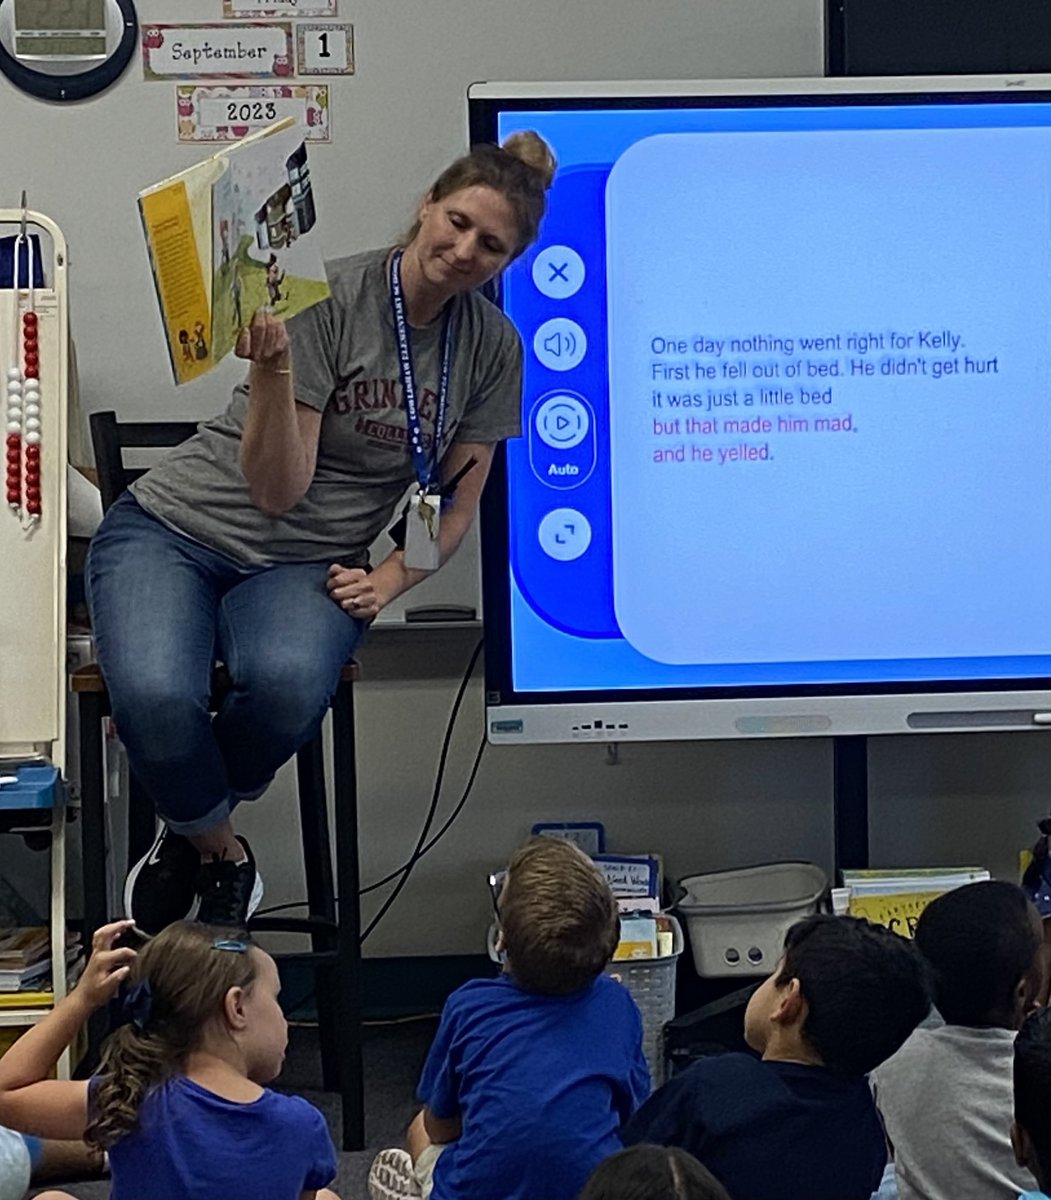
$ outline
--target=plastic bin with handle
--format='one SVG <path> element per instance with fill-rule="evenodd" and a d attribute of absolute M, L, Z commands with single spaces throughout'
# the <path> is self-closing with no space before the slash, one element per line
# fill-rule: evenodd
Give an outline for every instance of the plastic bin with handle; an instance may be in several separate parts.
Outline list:
<path fill-rule="evenodd" d="M 686 921 L 696 970 L 701 977 L 765 976 L 773 970 L 781 956 L 785 934 L 791 925 L 809 914 L 817 912 L 829 887 L 826 873 L 814 864 L 803 862 L 783 862 L 690 876 L 680 879 L 681 897 L 675 907 Z"/>

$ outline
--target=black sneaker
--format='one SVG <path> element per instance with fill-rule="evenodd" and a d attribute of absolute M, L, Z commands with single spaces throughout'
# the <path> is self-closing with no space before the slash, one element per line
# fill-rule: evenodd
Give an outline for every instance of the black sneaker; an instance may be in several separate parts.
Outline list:
<path fill-rule="evenodd" d="M 201 865 L 200 854 L 185 837 L 173 832 L 161 823 L 156 838 L 148 853 L 130 869 L 124 888 L 124 915 L 134 920 L 139 929 L 152 935 L 176 921 L 192 917 L 197 907 L 196 879 Z"/>
<path fill-rule="evenodd" d="M 200 864 L 196 884 L 199 901 L 197 921 L 220 928 L 242 930 L 247 928 L 248 919 L 260 904 L 263 894 L 263 883 L 256 869 L 254 857 L 246 839 L 238 835 L 237 839 L 245 850 L 247 861 L 237 864 L 214 855 L 211 861 Z"/>

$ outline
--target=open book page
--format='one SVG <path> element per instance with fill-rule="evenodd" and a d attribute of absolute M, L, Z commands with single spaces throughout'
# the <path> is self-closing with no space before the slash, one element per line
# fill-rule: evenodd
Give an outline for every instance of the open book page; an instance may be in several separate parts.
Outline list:
<path fill-rule="evenodd" d="M 326 298 L 330 293 L 325 270 L 304 132 L 293 126 L 234 148 L 225 158 L 225 170 L 212 190 L 212 351 L 216 362 L 232 349 L 239 333 L 259 306 L 269 306 L 278 316 L 289 317 Z"/>
<path fill-rule="evenodd" d="M 175 383 L 183 383 L 211 369 L 211 205 L 212 185 L 223 169 L 221 161 L 210 159 L 139 195 L 139 202 Z"/>
<path fill-rule="evenodd" d="M 220 151 L 203 161 L 140 193 L 139 204 L 175 383 L 182 384 L 207 372 L 233 349 L 238 334 L 258 307 L 268 304 L 279 316 L 288 317 L 329 296 L 305 141 L 302 132 L 290 117 Z"/>

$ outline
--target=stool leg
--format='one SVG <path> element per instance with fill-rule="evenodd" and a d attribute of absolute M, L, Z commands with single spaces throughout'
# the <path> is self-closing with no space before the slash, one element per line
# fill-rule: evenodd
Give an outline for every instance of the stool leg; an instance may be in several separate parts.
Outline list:
<path fill-rule="evenodd" d="M 157 813 L 152 801 L 129 766 L 128 774 L 127 855 L 129 868 L 147 853 L 155 840 L 157 825 Z"/>
<path fill-rule="evenodd" d="M 297 772 L 301 833 L 309 916 L 322 918 L 331 925 L 328 931 L 311 929 L 311 945 L 313 952 L 331 952 L 337 949 L 335 890 L 332 865 L 325 779 L 322 734 L 318 735 L 297 753 Z M 315 968 L 315 990 L 321 1055 L 323 1088 L 328 1091 L 339 1090 L 338 988 L 339 983 L 334 965 Z"/>
<path fill-rule="evenodd" d="M 344 1151 L 361 1150 L 365 1144 L 361 1014 L 361 971 L 358 826 L 353 684 L 348 681 L 339 683 L 333 705 L 333 743 L 337 874 L 339 905 L 337 973 L 341 1001 L 340 1006 L 339 1072 L 342 1101 L 342 1137 Z"/>
<path fill-rule="evenodd" d="M 102 723 L 106 707 L 101 693 L 84 692 L 79 694 L 81 794 L 81 843 L 83 898 L 83 943 L 85 953 L 89 953 L 94 932 L 108 921 L 106 870 L 105 797 Z M 89 1022 L 87 1051 L 80 1069 L 90 1071 L 97 1062 L 101 1044 L 108 1031 L 108 1013 L 103 1009 L 93 1015 Z"/>
<path fill-rule="evenodd" d="M 102 720 L 105 714 L 100 693 L 81 693 L 79 705 L 81 724 L 80 751 L 81 785 L 81 834 L 85 948 L 89 947 L 95 930 L 105 924 L 108 918 L 106 878 L 105 799 Z"/>

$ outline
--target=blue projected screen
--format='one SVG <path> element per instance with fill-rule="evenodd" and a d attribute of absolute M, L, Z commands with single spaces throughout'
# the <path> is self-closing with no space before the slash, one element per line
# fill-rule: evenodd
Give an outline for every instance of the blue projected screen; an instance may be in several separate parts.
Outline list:
<path fill-rule="evenodd" d="M 756 97 L 641 104 L 495 101 L 494 138 L 531 128 L 550 142 L 560 165 L 539 239 L 504 275 L 502 303 L 525 344 L 523 437 L 508 443 L 501 517 L 507 557 L 486 567 L 486 617 L 502 620 L 511 689 L 515 694 L 767 690 L 1006 686 L 1051 677 L 1051 99 L 980 95 Z"/>

